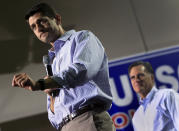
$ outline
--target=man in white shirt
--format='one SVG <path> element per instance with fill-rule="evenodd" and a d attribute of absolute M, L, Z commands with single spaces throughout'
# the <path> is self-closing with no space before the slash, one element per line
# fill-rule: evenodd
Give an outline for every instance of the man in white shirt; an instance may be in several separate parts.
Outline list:
<path fill-rule="evenodd" d="M 137 61 L 139 62 L 135 62 L 129 66 L 128 72 L 130 77 L 131 83 L 135 92 L 140 96 L 140 101 L 139 103 L 140 105 L 136 111 L 134 115 L 132 120 L 133 126 L 135 131 L 179 131 L 179 95 L 178 93 L 171 89 L 161 89 L 159 90 L 155 87 L 154 72 L 150 63 L 141 61 Z"/>

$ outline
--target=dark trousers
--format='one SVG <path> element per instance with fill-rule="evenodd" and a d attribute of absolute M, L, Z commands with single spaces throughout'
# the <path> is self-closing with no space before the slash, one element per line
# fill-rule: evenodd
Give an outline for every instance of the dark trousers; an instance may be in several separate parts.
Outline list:
<path fill-rule="evenodd" d="M 109 114 L 107 113 L 109 112 L 104 111 L 100 113 L 96 113 L 92 111 L 90 111 L 85 113 L 84 113 L 81 115 L 77 117 L 62 127 L 61 131 L 116 131 L 115 127 L 114 126 L 113 122 Z"/>

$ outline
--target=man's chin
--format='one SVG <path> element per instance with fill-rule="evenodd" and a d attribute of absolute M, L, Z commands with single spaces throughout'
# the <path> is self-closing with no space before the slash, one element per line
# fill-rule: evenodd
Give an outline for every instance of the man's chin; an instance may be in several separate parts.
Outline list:
<path fill-rule="evenodd" d="M 44 43 L 50 43 L 50 39 L 49 41 L 47 37 L 42 37 L 38 39 L 40 40 L 40 41 Z"/>
<path fill-rule="evenodd" d="M 41 39 L 41 42 L 46 43 L 51 43 L 46 39 Z"/>
<path fill-rule="evenodd" d="M 137 87 L 135 87 L 135 92 L 138 93 L 142 91 L 143 89 L 143 87 L 139 86 Z"/>

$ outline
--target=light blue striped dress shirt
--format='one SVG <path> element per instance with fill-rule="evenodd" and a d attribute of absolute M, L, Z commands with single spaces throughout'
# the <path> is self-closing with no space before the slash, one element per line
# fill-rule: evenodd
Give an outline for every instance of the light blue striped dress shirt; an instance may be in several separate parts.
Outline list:
<path fill-rule="evenodd" d="M 171 89 L 161 89 L 159 90 L 155 87 L 152 88 L 152 89 L 145 99 L 141 100 L 140 99 L 140 104 L 139 108 L 136 111 L 133 117 L 132 121 L 134 128 L 135 131 L 179 131 L 179 94 L 173 90 Z"/>
<path fill-rule="evenodd" d="M 63 88 L 58 90 L 60 90 L 59 95 L 55 98 L 54 109 L 54 113 L 51 112 L 50 107 L 50 98 L 51 97 L 47 96 L 47 102 L 48 116 L 50 121 L 55 128 L 58 129 L 61 122 L 64 117 L 76 110 L 90 103 L 94 103 L 98 102 L 105 106 L 109 109 L 111 105 L 112 101 L 111 89 L 109 84 L 108 65 L 108 61 L 106 56 L 105 51 L 101 43 L 98 39 L 92 32 L 83 30 L 78 32 L 74 31 L 75 30 L 71 30 L 67 32 L 57 40 L 55 41 L 54 46 L 54 51 L 49 51 L 49 55 L 52 61 L 53 79 L 63 86 Z"/>

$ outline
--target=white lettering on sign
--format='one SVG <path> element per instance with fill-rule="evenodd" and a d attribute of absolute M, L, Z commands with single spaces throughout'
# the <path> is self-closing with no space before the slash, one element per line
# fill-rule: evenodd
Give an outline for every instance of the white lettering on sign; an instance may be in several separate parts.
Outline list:
<path fill-rule="evenodd" d="M 173 90 L 178 91 L 178 80 L 173 76 L 171 75 L 174 74 L 175 71 L 174 70 L 171 66 L 167 65 L 161 65 L 163 66 L 159 66 L 156 70 L 156 77 L 158 81 L 164 84 L 170 84 L 172 89 L 175 89 Z M 157 87 L 161 89 L 162 88 L 167 88 L 167 87 L 166 85 L 162 85 L 159 87 Z"/>
<path fill-rule="evenodd" d="M 129 80 L 127 75 L 121 75 L 120 78 L 120 83 L 121 81 L 122 88 L 124 92 L 124 98 L 120 98 L 118 94 L 117 88 L 113 79 L 110 79 L 110 83 L 112 90 L 113 99 L 113 103 L 117 105 L 118 106 L 126 106 L 130 104 L 132 102 L 133 98 L 132 90 L 130 85 Z"/>

